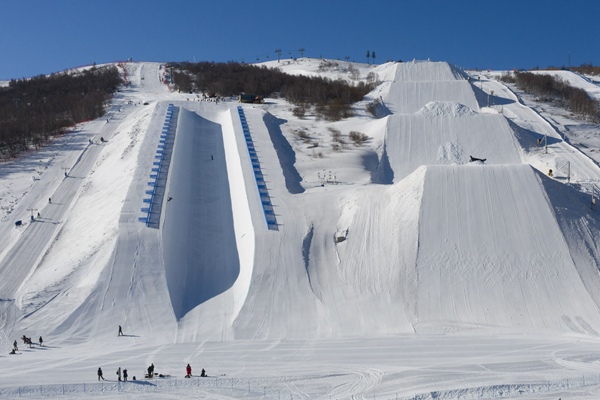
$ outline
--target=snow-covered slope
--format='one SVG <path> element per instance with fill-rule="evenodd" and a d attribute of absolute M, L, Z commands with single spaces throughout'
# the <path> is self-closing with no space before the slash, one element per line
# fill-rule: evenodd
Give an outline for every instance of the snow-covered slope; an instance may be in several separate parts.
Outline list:
<path fill-rule="evenodd" d="M 556 162 L 529 147 L 538 137 L 551 136 L 550 150 L 579 169 L 573 178 L 597 176 L 599 168 L 562 139 L 543 118 L 522 104 L 499 82 L 484 82 L 503 103 L 503 110 L 484 108 L 485 95 L 462 71 L 440 62 L 387 63 L 379 66 L 303 59 L 266 63 L 287 72 L 356 79 L 378 79 L 381 83 L 364 101 L 380 100 L 386 111 L 379 120 L 358 109 L 356 117 L 334 123 L 292 117 L 290 104 L 275 98 L 262 105 L 243 105 L 244 123 L 240 120 L 236 102 L 202 102 L 195 96 L 171 92 L 161 80 L 165 71 L 159 63 L 126 64 L 130 85 L 116 96 L 107 118 L 87 123 L 42 151 L 5 164 L 0 186 L 3 210 L 0 232 L 6 240 L 0 243 L 0 347 L 7 352 L 15 337 L 43 335 L 56 346 L 94 347 L 90 357 L 111 359 L 127 348 L 132 361 L 150 363 L 147 352 L 175 362 L 208 349 L 235 348 L 247 356 L 260 345 L 271 360 L 287 358 L 274 344 L 282 343 L 310 363 L 322 347 L 335 348 L 335 360 L 344 358 L 344 343 L 384 343 L 392 337 L 427 342 L 432 335 L 460 333 L 480 338 L 514 334 L 597 337 L 600 331 L 598 262 L 600 224 L 579 184 L 567 184 L 544 175 Z M 388 365 L 338 378 L 339 368 L 316 373 L 327 377 L 326 392 L 343 397 L 366 393 L 376 387 L 388 395 L 404 387 L 408 395 L 439 388 L 432 383 L 408 385 L 400 372 Z M 157 227 L 142 222 L 156 160 L 162 153 L 161 131 L 170 103 L 177 111 L 175 138 Z M 350 144 L 349 132 L 359 130 L 369 137 L 362 145 Z M 125 342 L 113 343 L 118 324 L 130 333 Z M 269 229 L 264 210 L 277 220 L 276 229 Z M 41 218 L 29 221 L 30 209 L 40 210 Z M 364 378 L 363 386 L 351 385 L 358 373 Z M 333 140 L 331 128 L 337 130 L 345 141 Z M 492 387 L 499 379 L 496 374 L 483 383 Z M 64 352 L 56 352 L 67 364 L 73 363 Z M 0 374 L 10 369 L 0 357 Z M 447 390 L 455 388 L 450 380 L 441 385 Z M 357 352 L 367 359 L 368 345 Z M 452 359 L 451 343 L 443 356 Z M 62 176 L 65 164 L 70 167 L 69 176 Z M 228 360 L 230 374 L 236 361 Z M 487 160 L 469 162 L 471 156 Z M 16 219 L 27 222 L 15 228 Z"/>

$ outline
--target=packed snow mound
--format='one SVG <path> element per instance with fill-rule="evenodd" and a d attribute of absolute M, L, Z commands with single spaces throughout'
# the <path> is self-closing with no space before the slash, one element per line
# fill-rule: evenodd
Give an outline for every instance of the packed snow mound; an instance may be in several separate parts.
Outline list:
<path fill-rule="evenodd" d="M 391 112 L 397 114 L 415 113 L 430 102 L 457 102 L 466 106 L 472 110 L 479 111 L 479 106 L 471 85 L 464 77 L 462 73 L 444 62 L 435 62 L 424 61 L 420 62 L 400 63 L 395 65 L 395 74 L 387 92 L 381 95 Z M 384 70 L 388 71 L 389 65 Z M 391 75 L 387 72 L 386 76 Z"/>
<path fill-rule="evenodd" d="M 396 115 L 390 117 L 386 128 L 385 143 L 389 163 L 393 173 L 395 182 L 399 182 L 422 165 L 441 165 L 464 164 L 470 162 L 470 156 L 485 159 L 487 164 L 520 164 L 521 160 L 514 133 L 502 115 L 470 112 L 467 107 L 456 107 L 454 111 L 449 103 L 442 104 L 441 110 L 449 109 L 453 112 L 440 112 L 435 118 L 423 113 Z M 459 108 L 462 117 L 454 116 Z M 431 108 L 435 110 L 441 103 L 436 103 Z"/>
<path fill-rule="evenodd" d="M 477 113 L 468 107 L 460 103 L 452 102 L 433 101 L 428 103 L 416 113 L 419 115 L 436 118 L 439 117 L 460 117 L 471 116 L 477 114 Z"/>
<path fill-rule="evenodd" d="M 417 291 L 415 302 L 418 321 L 435 323 L 437 332 L 448 322 L 448 329 L 454 329 L 457 322 L 462 325 L 564 330 L 594 335 L 600 330 L 600 320 L 595 302 L 582 279 L 595 271 L 595 266 L 575 264 L 553 210 L 548 201 L 542 181 L 551 179 L 540 175 L 530 165 L 509 165 L 433 166 L 427 168 L 419 221 L 419 247 L 416 265 L 417 287 L 426 289 Z M 562 187 L 556 197 L 561 197 L 570 188 Z"/>
<path fill-rule="evenodd" d="M 414 81 L 442 81 L 461 80 L 465 79 L 463 73 L 445 62 L 415 61 L 403 63 L 398 63 L 396 70 L 395 81 L 401 82 Z"/>
<path fill-rule="evenodd" d="M 389 92 L 383 96 L 385 103 L 392 113 L 397 114 L 411 114 L 417 112 L 430 102 L 456 102 L 464 105 L 473 110 L 479 110 L 479 105 L 472 88 L 471 84 L 465 80 L 455 80 L 441 81 L 436 80 L 432 81 L 424 81 L 394 82 L 390 85 Z"/>

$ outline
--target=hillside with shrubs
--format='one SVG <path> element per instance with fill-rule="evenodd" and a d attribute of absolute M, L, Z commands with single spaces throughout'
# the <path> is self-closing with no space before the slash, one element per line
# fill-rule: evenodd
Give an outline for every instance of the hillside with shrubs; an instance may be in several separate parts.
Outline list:
<path fill-rule="evenodd" d="M 59 134 L 65 129 L 83 121 L 95 119 L 103 115 L 106 107 L 122 80 L 115 66 L 100 68 L 95 67 L 80 72 L 67 74 L 63 73 L 46 76 L 42 75 L 28 79 L 11 80 L 7 87 L 0 87 L 0 158 L 12 158 L 32 147 L 39 148 L 53 135 Z"/>
<path fill-rule="evenodd" d="M 263 97 L 280 97 L 285 99 L 296 106 L 295 115 L 301 117 L 308 107 L 314 106 L 316 114 L 324 120 L 335 121 L 352 116 L 352 104 L 359 101 L 376 86 L 376 82 L 365 82 L 359 81 L 354 86 L 341 79 L 334 80 L 323 77 L 314 77 L 290 75 L 273 68 L 232 62 L 225 63 L 207 62 L 192 63 L 185 62 L 168 64 L 172 71 L 173 79 L 176 90 L 186 93 L 202 93 L 208 96 L 215 95 L 226 97 L 231 96 L 237 96 L 242 93 L 255 95 Z"/>
<path fill-rule="evenodd" d="M 514 83 L 519 88 L 538 97 L 539 101 L 550 102 L 558 102 L 558 104 L 583 118 L 592 122 L 600 122 L 600 103 L 591 97 L 585 90 L 573 87 L 561 79 L 551 75 L 517 71 L 510 74 L 505 74 L 502 78 L 503 82 Z"/>

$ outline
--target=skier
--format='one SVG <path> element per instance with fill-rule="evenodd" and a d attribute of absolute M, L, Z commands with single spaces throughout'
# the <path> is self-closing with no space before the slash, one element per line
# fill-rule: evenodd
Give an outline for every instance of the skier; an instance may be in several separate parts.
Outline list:
<path fill-rule="evenodd" d="M 99 366 L 97 373 L 99 382 L 102 378 L 102 380 L 105 380 L 103 376 L 103 373 L 101 368 Z"/>
<path fill-rule="evenodd" d="M 116 372 L 117 376 L 118 374 L 118 381 L 121 381 L 122 380 L 121 376 L 122 372 L 121 371 L 121 367 L 119 367 L 117 371 Z"/>
<path fill-rule="evenodd" d="M 186 369 L 186 375 L 185 377 L 187 378 L 191 378 L 192 374 L 192 370 L 190 364 L 187 364 Z"/>
<path fill-rule="evenodd" d="M 43 339 L 41 335 L 39 338 L 39 343 L 40 347 L 43 346 Z"/>
<path fill-rule="evenodd" d="M 122 329 L 122 328 L 119 324 L 118 335 L 119 336 L 124 336 Z"/>
<path fill-rule="evenodd" d="M 123 372 L 123 380 L 126 381 L 127 381 L 128 376 L 127 369 L 124 369 Z"/>

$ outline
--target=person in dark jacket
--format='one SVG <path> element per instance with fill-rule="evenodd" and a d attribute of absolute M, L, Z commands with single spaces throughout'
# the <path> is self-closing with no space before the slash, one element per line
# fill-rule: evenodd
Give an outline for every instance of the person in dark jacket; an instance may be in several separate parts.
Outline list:
<path fill-rule="evenodd" d="M 126 381 L 127 381 L 128 375 L 127 369 L 124 369 L 123 372 L 123 380 Z"/>
<path fill-rule="evenodd" d="M 152 378 L 154 374 L 154 367 L 153 362 L 148 368 L 147 370 L 148 374 L 148 378 Z"/>
<path fill-rule="evenodd" d="M 99 366 L 97 373 L 99 382 L 102 378 L 102 380 L 105 380 L 103 376 L 103 372 L 101 368 Z"/>

